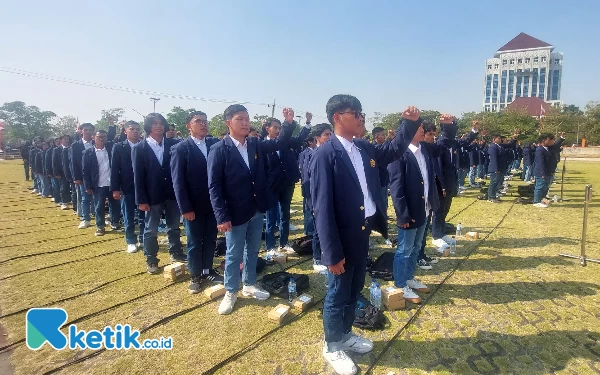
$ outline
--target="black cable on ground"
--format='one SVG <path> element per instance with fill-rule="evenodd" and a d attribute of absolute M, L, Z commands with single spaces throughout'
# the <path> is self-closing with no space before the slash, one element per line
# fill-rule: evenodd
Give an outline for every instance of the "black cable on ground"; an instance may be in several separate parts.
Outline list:
<path fill-rule="evenodd" d="M 9 214 L 13 213 L 28 212 L 32 210 L 30 209 L 24 209 L 20 210 L 11 211 L 3 212 L 0 213 L 4 214 Z M 44 207 L 39 207 L 35 208 L 36 212 L 37 210 L 48 209 L 55 209 L 58 207 L 54 206 L 46 206 Z"/>
<path fill-rule="evenodd" d="M 51 306 L 60 303 L 68 301 L 73 300 L 80 297 L 89 295 L 119 281 L 123 280 L 137 276 L 147 274 L 143 271 L 137 273 L 121 277 L 101 284 L 87 291 L 68 297 L 63 298 L 58 300 L 35 306 L 37 308 Z M 20 310 L 16 311 L 0 316 L 0 319 L 7 318 L 27 311 L 32 307 L 28 307 Z"/>
<path fill-rule="evenodd" d="M 0 236 L 0 238 L 3 238 L 11 236 L 19 235 L 36 233 L 40 233 L 40 231 L 38 230 L 31 230 L 33 231 L 24 232 L 20 232 L 7 234 Z M 56 227 L 52 229 L 49 229 L 43 232 L 47 232 L 57 230 L 61 230 L 66 228 L 73 227 L 74 223 L 69 223 L 62 226 Z"/>
<path fill-rule="evenodd" d="M 216 301 L 214 300 L 208 300 L 199 304 L 180 311 L 162 318 L 145 328 L 140 330 L 140 334 L 144 333 L 151 329 L 167 323 L 178 317 L 182 316 L 197 309 Z M 44 375 L 54 374 L 55 373 L 73 365 L 83 362 L 100 354 L 107 349 L 103 348 L 85 356 L 76 359 L 44 373 Z M 313 259 L 309 256 L 308 258 L 282 268 L 284 271 L 298 265 L 305 263 Z M 79 318 L 74 321 L 64 324 L 67 325 L 79 322 L 83 318 Z M 13 346 L 26 341 L 23 339 L 10 345 Z M 10 347 L 0 347 L 0 353 L 9 348 Z M 261 278 L 256 281 L 262 280 L 262 276 Z M 176 285 L 175 283 L 168 286 Z M 90 317 L 86 315 L 86 319 Z"/>
<path fill-rule="evenodd" d="M 379 361 L 391 346 L 396 339 L 403 333 L 414 320 L 419 316 L 422 311 L 442 287 L 454 274 L 460 267 L 475 251 L 483 242 L 487 240 L 492 233 L 501 225 L 516 204 L 516 199 L 507 211 L 493 229 L 475 244 L 463 259 L 459 260 L 456 265 L 441 282 L 440 284 L 436 285 L 435 289 L 430 293 L 426 301 L 418 307 L 414 314 L 409 319 L 386 344 L 381 352 L 376 356 L 375 360 L 368 368 L 365 372 L 365 375 L 370 374 Z"/>
<path fill-rule="evenodd" d="M 61 223 L 65 221 L 66 216 L 57 216 L 56 219 L 58 219 L 59 220 L 49 222 L 35 223 L 35 226 L 38 227 L 44 225 L 54 224 Z M 18 225 L 20 226 L 12 227 L 2 227 L 3 232 L 5 230 L 21 229 L 24 226 L 22 225 Z M 44 218 L 48 219 L 48 216 Z M 28 221 L 31 218 L 27 218 Z"/>
<path fill-rule="evenodd" d="M 89 233 L 81 232 L 79 234 L 64 236 L 66 237 L 58 237 L 42 240 L 40 240 L 28 243 L 20 243 L 17 245 L 10 245 L 0 246 L 0 249 L 9 248 L 28 246 L 37 245 L 48 242 L 73 238 L 79 236 L 88 236 L 89 238 Z M 86 246 L 84 245 L 86 244 L 82 245 L 80 246 Z"/>
<path fill-rule="evenodd" d="M 0 261 L 0 265 L 6 263 L 10 261 L 37 256 L 42 255 L 57 253 L 71 250 L 86 246 L 100 244 L 116 240 L 122 240 L 122 238 L 113 238 L 111 239 L 107 239 L 88 243 L 81 245 L 72 246 L 67 248 L 48 251 L 44 252 L 29 254 L 22 255 L 13 257 Z"/>

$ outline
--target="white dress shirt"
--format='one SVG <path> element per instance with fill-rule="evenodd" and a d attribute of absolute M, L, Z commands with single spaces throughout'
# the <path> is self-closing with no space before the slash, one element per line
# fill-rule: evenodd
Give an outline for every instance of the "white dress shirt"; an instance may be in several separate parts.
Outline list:
<path fill-rule="evenodd" d="M 95 154 L 97 159 L 99 170 L 98 168 L 99 178 L 98 183 L 98 187 L 110 186 L 110 171 L 109 156 L 107 151 L 105 148 L 99 149 L 95 148 Z"/>
<path fill-rule="evenodd" d="M 84 147 L 84 149 L 88 149 L 93 147 L 93 144 L 90 142 L 92 141 L 88 142 L 83 139 L 82 140 Z"/>
<path fill-rule="evenodd" d="M 134 143 L 130 141 L 127 139 L 127 141 L 130 147 L 132 148 L 136 143 Z"/>
<path fill-rule="evenodd" d="M 247 146 L 247 142 L 246 138 L 243 144 L 242 144 L 238 141 L 232 137 L 230 137 L 232 140 L 238 151 L 241 155 L 247 166 L 249 168 L 248 150 Z"/>
<path fill-rule="evenodd" d="M 376 206 L 374 201 L 368 188 L 362 157 L 359 148 L 355 144 L 340 136 L 336 135 L 337 137 L 348 154 L 352 163 L 358 178 L 359 182 L 364 198 L 365 218 L 372 216 L 376 213 Z"/>
<path fill-rule="evenodd" d="M 145 139 L 153 151 L 160 165 L 164 164 L 163 163 L 164 145 L 164 139 L 162 140 L 160 144 L 153 138 L 153 137 L 149 136 Z"/>
<path fill-rule="evenodd" d="M 196 138 L 192 136 L 191 137 L 192 139 L 196 145 L 203 154 L 206 159 L 207 156 L 207 148 L 205 138 L 201 139 Z"/>
<path fill-rule="evenodd" d="M 417 146 L 410 144 L 408 149 L 412 152 L 416 159 L 422 176 L 424 187 L 424 199 L 425 203 L 424 207 L 425 211 L 425 216 L 427 217 L 431 208 L 428 195 L 429 191 L 429 186 L 428 171 L 426 161 L 421 149 L 421 145 Z"/>

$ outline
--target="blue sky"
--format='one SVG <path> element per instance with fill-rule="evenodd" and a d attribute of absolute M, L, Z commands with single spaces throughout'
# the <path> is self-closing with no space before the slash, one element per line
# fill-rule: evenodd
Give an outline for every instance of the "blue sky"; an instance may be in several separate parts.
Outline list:
<path fill-rule="evenodd" d="M 582 1 L 573 6 L 561 1 L 434 1 L 301 1 L 110 1 L 56 1 L 4 2 L 0 46 L 0 66 L 109 85 L 209 98 L 269 104 L 275 96 L 278 105 L 290 106 L 298 111 L 311 111 L 324 122 L 326 101 L 336 93 L 348 93 L 359 97 L 368 116 L 377 111 L 385 113 L 398 111 L 409 105 L 456 114 L 481 109 L 485 59 L 522 31 L 555 46 L 555 51 L 565 52 L 561 99 L 583 107 L 589 100 L 600 100 L 600 75 L 591 73 L 600 65 L 599 1 Z M 19 100 L 65 115 L 78 116 L 81 122 L 98 120 L 102 108 L 125 107 L 128 119 L 140 119 L 133 109 L 146 114 L 153 109 L 148 96 L 66 84 L 0 72 L 0 103 Z M 176 105 L 204 110 L 211 117 L 223 111 L 226 104 L 164 98 L 157 104 L 157 111 L 166 112 Z M 270 107 L 249 104 L 250 115 L 270 113 Z M 281 109 L 277 107 L 276 116 L 281 117 Z"/>

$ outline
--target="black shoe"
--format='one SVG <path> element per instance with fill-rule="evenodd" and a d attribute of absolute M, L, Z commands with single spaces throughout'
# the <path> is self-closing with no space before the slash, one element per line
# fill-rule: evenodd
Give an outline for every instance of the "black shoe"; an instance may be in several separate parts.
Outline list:
<path fill-rule="evenodd" d="M 97 228 L 96 233 L 95 231 L 95 236 L 104 236 L 105 234 L 105 228 Z"/>
<path fill-rule="evenodd" d="M 203 283 L 205 279 L 201 276 L 192 276 L 189 287 L 189 293 L 192 294 L 196 294 L 200 292 L 202 288 L 202 283 Z"/>
<path fill-rule="evenodd" d="M 121 226 L 117 224 L 118 225 L 112 224 L 110 226 L 112 231 L 119 231 L 121 228 Z"/>
<path fill-rule="evenodd" d="M 437 264 L 439 262 L 438 258 L 434 257 L 430 257 L 426 255 L 425 255 L 423 259 L 429 263 L 432 264 Z"/>
<path fill-rule="evenodd" d="M 182 253 L 178 254 L 172 254 L 170 257 L 172 263 L 177 262 L 181 262 L 186 263 L 187 261 L 187 256 Z"/>
<path fill-rule="evenodd" d="M 150 263 L 152 264 L 147 264 L 147 271 L 148 273 L 153 275 L 155 274 L 159 274 L 160 272 L 160 270 L 157 263 Z"/>
<path fill-rule="evenodd" d="M 211 269 L 208 274 L 206 274 L 202 275 L 202 279 L 217 284 L 224 284 L 224 277 L 218 273 L 213 269 Z"/>

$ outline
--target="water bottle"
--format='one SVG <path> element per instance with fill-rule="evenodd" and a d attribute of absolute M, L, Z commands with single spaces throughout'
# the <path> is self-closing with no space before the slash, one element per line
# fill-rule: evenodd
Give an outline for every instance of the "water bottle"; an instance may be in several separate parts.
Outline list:
<path fill-rule="evenodd" d="M 270 251 L 267 251 L 266 256 L 265 258 L 267 262 L 271 262 L 273 259 L 273 255 L 274 255 L 272 250 L 268 250 Z"/>
<path fill-rule="evenodd" d="M 452 240 L 450 246 L 450 254 L 453 255 L 456 253 L 456 240 L 455 236 L 452 236 Z M 457 233 L 459 231 L 458 227 L 457 229 Z M 460 227 L 460 222 L 459 225 Z"/>
<path fill-rule="evenodd" d="M 369 289 L 370 293 L 369 296 L 369 300 L 371 303 L 371 304 L 375 305 L 375 291 L 377 284 L 375 280 L 376 279 L 372 279 L 372 282 Z"/>
<path fill-rule="evenodd" d="M 291 278 L 290 279 L 288 285 L 288 298 L 289 302 L 292 302 L 297 296 L 297 292 L 295 279 L 293 277 Z"/>
<path fill-rule="evenodd" d="M 381 309 L 381 289 L 379 285 L 380 284 L 375 284 L 375 287 L 373 293 L 373 301 L 371 302 L 377 309 Z"/>
<path fill-rule="evenodd" d="M 462 224 L 463 223 L 459 222 L 456 228 L 456 238 L 458 238 L 462 237 Z M 453 238 L 454 240 L 454 237 Z"/>

